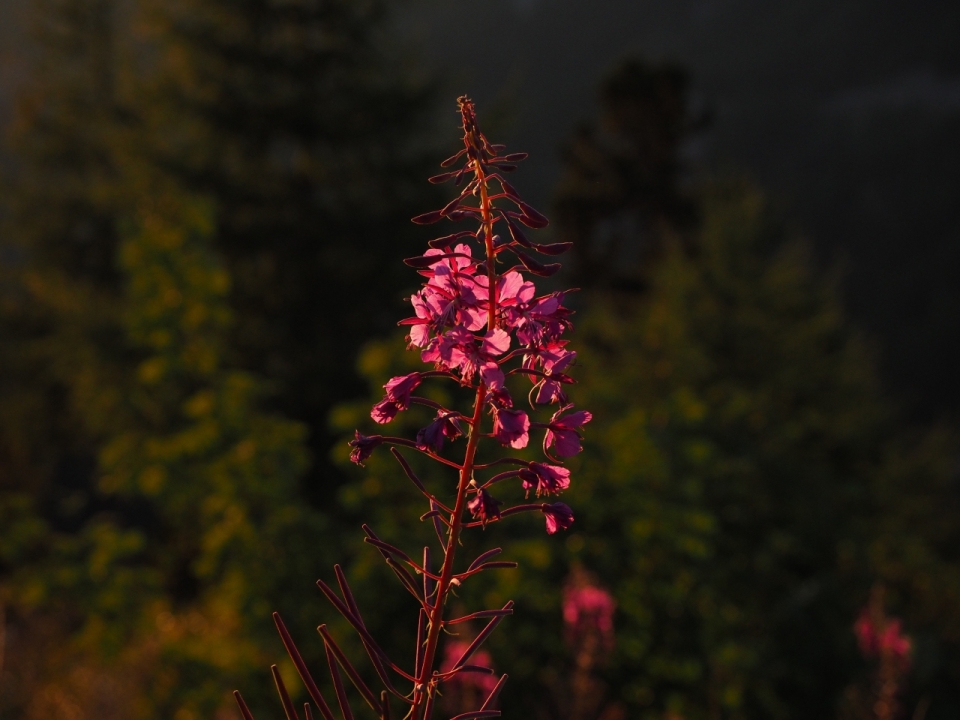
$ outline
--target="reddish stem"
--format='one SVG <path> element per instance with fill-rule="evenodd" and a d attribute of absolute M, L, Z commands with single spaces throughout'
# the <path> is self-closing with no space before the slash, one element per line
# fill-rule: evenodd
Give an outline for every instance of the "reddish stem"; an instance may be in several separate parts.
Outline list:
<path fill-rule="evenodd" d="M 432 710 L 432 703 L 427 701 L 434 693 L 433 667 L 439 642 L 444 602 L 453 578 L 454 560 L 463 523 L 463 515 L 466 508 L 467 492 L 473 477 L 474 463 L 481 432 L 482 414 L 486 393 L 486 386 L 481 381 L 478 385 L 470 433 L 463 463 L 460 467 L 460 475 L 456 501 L 450 523 L 444 558 L 436 593 L 436 601 L 430 614 L 429 626 L 422 664 L 414 692 L 413 720 L 429 720 L 428 705 Z M 483 168 L 477 158 L 472 161 L 480 192 L 480 204 L 486 249 L 488 285 L 488 330 L 493 330 L 496 325 L 497 288 L 491 204 Z M 467 138 L 467 142 L 476 141 L 474 145 L 481 154 L 482 142 L 475 129 L 473 138 Z"/>

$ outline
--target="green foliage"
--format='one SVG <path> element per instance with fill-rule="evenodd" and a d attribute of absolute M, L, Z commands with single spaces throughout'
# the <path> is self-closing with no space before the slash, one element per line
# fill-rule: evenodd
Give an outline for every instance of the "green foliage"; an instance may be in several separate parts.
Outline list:
<path fill-rule="evenodd" d="M 132 344 L 142 352 L 125 399 L 126 417 L 102 448 L 100 485 L 102 492 L 147 499 L 154 512 L 156 524 L 149 562 L 162 576 L 166 592 L 150 610 L 166 640 L 160 661 L 170 678 L 168 695 L 152 690 L 155 709 L 205 716 L 224 701 L 223 684 L 262 670 L 270 631 L 269 610 L 285 606 L 282 589 L 292 570 L 299 577 L 317 558 L 291 558 L 293 548 L 322 529 L 315 516 L 295 502 L 297 483 L 306 466 L 303 426 L 256 409 L 263 384 L 248 373 L 232 369 L 225 356 L 232 314 L 227 304 L 229 278 L 209 245 L 214 217 L 209 203 L 160 191 L 142 204 L 123 236 L 120 264 L 128 279 L 125 324 Z"/>
<path fill-rule="evenodd" d="M 264 386 L 254 375 L 231 368 L 226 352 L 232 314 L 227 303 L 229 279 L 209 244 L 214 218 L 209 202 L 158 189 L 142 202 L 121 233 L 119 270 L 125 281 L 121 317 L 129 362 L 110 378 L 95 378 L 103 392 L 112 395 L 109 414 L 96 420 L 102 439 L 98 470 L 98 498 L 103 508 L 74 532 L 52 528 L 31 511 L 29 495 L 7 495 L 2 554 L 10 603 L 21 613 L 39 612 L 72 618 L 70 661 L 95 665 L 112 657 L 120 666 L 102 672 L 122 674 L 129 663 L 141 666 L 136 693 L 148 712 L 180 717 L 205 716 L 227 701 L 224 686 L 262 673 L 273 638 L 270 610 L 287 608 L 295 617 L 302 606 L 285 595 L 286 585 L 314 574 L 322 552 L 301 553 L 304 544 L 321 549 L 321 519 L 297 502 L 297 485 L 307 463 L 303 426 L 256 408 Z M 51 709 L 39 699 L 22 699 L 29 715 Z M 128 717 L 136 711 L 128 705 L 110 710 Z"/>

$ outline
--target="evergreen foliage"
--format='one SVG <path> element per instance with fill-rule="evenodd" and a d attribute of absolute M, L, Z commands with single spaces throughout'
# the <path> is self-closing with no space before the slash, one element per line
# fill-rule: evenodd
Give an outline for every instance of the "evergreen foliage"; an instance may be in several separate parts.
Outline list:
<path fill-rule="evenodd" d="M 411 210 L 430 200 L 416 179 L 427 173 L 425 130 L 426 89 L 412 82 L 401 57 L 381 25 L 388 4 L 382 0 L 296 0 L 280 3 L 263 0 L 184 0 L 147 2 L 148 27 L 160 52 L 157 77 L 148 99 L 155 159 L 186 187 L 207 194 L 218 202 L 215 243 L 232 277 L 231 301 L 238 319 L 232 341 L 242 366 L 261 372 L 273 384 L 275 407 L 307 424 L 315 463 L 307 486 L 317 500 L 338 474 L 327 462 L 331 439 L 325 423 L 331 404 L 353 396 L 363 387 L 352 375 L 352 362 L 371 325 L 383 332 L 394 323 L 390 309 L 407 279 L 388 259 L 414 253 L 419 246 L 408 222 Z"/>

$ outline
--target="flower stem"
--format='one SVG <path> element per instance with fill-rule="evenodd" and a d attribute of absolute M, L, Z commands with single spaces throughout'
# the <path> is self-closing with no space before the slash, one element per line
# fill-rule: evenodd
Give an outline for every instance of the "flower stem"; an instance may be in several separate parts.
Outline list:
<path fill-rule="evenodd" d="M 456 501 L 451 519 L 442 568 L 433 606 L 429 616 L 429 626 L 421 669 L 414 692 L 413 720 L 428 720 L 427 699 L 435 692 L 435 688 L 428 687 L 428 682 L 433 676 L 433 669 L 443 621 L 443 608 L 453 577 L 455 554 L 463 524 L 463 517 L 466 506 L 467 491 L 473 478 L 474 463 L 481 432 L 482 415 L 487 389 L 481 381 L 478 385 L 468 442 L 461 468 Z M 479 161 L 474 160 L 474 169 L 480 190 L 480 203 L 487 259 L 488 295 L 488 331 L 496 327 L 497 310 L 496 306 L 497 296 L 496 269 L 493 239 L 493 217 L 483 168 Z M 478 149 L 482 146 L 479 138 L 475 138 Z"/>

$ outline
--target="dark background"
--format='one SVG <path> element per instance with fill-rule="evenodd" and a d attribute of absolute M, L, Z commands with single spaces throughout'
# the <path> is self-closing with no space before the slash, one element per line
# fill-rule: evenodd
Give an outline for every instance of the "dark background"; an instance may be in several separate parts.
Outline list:
<path fill-rule="evenodd" d="M 425 65 L 442 76 L 451 93 L 471 92 L 482 108 L 497 110 L 507 142 L 542 159 L 517 181 L 534 202 L 545 203 L 559 173 L 558 148 L 577 123 L 595 114 L 595 88 L 600 77 L 625 55 L 677 63 L 689 70 L 695 104 L 711 115 L 714 124 L 686 148 L 691 169 L 746 173 L 766 190 L 785 215 L 815 244 L 823 264 L 841 268 L 848 308 L 859 324 L 880 342 L 883 368 L 893 388 L 917 415 L 930 418 L 960 410 L 960 383 L 954 370 L 960 360 L 960 125 L 960 6 L 947 2 L 835 2 L 544 0 L 467 1 L 418 3 L 403 13 L 402 29 L 419 50 Z"/>
<path fill-rule="evenodd" d="M 960 7 L 950 2 L 820 2 L 585 0 L 421 0 L 396 7 L 396 34 L 413 56 L 412 72 L 439 80 L 450 95 L 468 92 L 494 120 L 493 125 L 512 147 L 523 147 L 541 160 L 517 182 L 534 203 L 546 204 L 560 169 L 558 148 L 577 123 L 594 114 L 597 81 L 625 56 L 678 63 L 691 74 L 694 106 L 709 114 L 713 124 L 685 148 L 691 170 L 745 173 L 763 187 L 786 217 L 814 243 L 824 265 L 841 269 L 847 306 L 858 323 L 878 342 L 882 368 L 892 388 L 915 418 L 955 417 L 960 407 L 960 381 L 954 371 L 960 355 L 960 303 L 960 42 Z M 31 57 L 26 2 L 6 0 L 0 6 L 0 112 L 9 115 L 13 92 Z M 452 130 L 457 119 L 445 109 L 439 126 Z"/>

